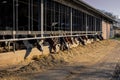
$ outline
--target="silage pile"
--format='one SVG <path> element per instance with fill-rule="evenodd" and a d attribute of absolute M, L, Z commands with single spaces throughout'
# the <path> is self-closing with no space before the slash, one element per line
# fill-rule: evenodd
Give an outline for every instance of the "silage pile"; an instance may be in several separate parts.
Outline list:
<path fill-rule="evenodd" d="M 55 54 L 51 54 L 47 56 L 33 56 L 32 61 L 33 62 L 31 62 L 27 65 L 22 67 L 15 71 L 8 71 L 6 70 L 0 71 L 0 78 L 4 78 L 4 77 L 13 75 L 15 76 L 19 75 L 23 73 L 27 73 L 39 71 L 39 72 L 44 70 L 60 66 L 71 63 L 76 63 L 78 60 L 78 62 L 84 60 L 82 59 L 86 59 L 83 61 L 92 60 L 90 59 L 94 60 L 95 55 L 94 55 L 91 53 L 102 48 L 105 48 L 111 45 L 111 46 L 116 44 L 116 42 L 112 40 L 103 40 L 105 41 L 100 41 L 89 44 L 85 46 L 79 46 L 75 48 L 73 48 L 67 51 L 60 51 L 59 53 Z M 91 56 L 89 56 L 89 53 L 93 55 Z"/>
<path fill-rule="evenodd" d="M 26 73 L 30 73 L 38 71 L 40 72 L 41 71 L 45 71 L 43 70 L 49 69 L 53 67 L 55 67 L 66 64 L 66 63 L 62 58 L 60 59 L 56 57 L 56 56 L 52 54 L 53 55 L 45 56 L 35 56 L 32 58 L 32 62 L 27 65 L 22 67 L 19 69 L 15 71 L 10 71 L 4 70 L 0 71 L 0 78 L 7 77 L 8 76 L 12 76 L 10 75 L 14 76 L 18 76 L 19 74 Z"/>

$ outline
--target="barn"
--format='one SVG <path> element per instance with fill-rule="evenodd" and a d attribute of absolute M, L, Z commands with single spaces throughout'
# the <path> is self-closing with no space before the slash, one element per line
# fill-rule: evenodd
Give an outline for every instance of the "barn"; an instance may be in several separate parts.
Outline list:
<path fill-rule="evenodd" d="M 99 40 L 108 39 L 110 38 L 112 25 L 114 21 L 112 18 L 96 9 L 88 4 L 81 0 L 0 0 L 0 48 L 2 53 L 5 52 L 9 52 L 8 55 L 12 56 L 15 56 L 11 53 L 16 51 L 26 49 L 26 56 L 24 52 L 25 58 L 28 56 L 31 51 L 33 47 L 36 47 L 43 53 L 46 49 L 44 51 L 43 46 L 45 47 L 47 44 L 49 47 L 50 53 L 52 48 L 56 51 L 56 46 L 59 47 L 59 45 L 61 50 L 68 49 L 69 47 L 67 46 L 75 44 L 80 44 L 85 45 L 88 41 L 92 42 L 93 41 Z M 20 56 L 19 55 L 19 60 L 20 60 Z"/>
<path fill-rule="evenodd" d="M 86 3 L 81 0 L 23 0 L 1 0 L 0 3 L 0 35 L 2 36 L 0 40 L 2 41 L 7 39 L 11 39 L 11 41 L 15 39 L 18 39 L 18 36 L 29 35 L 33 38 L 42 37 L 50 37 L 50 34 L 56 34 L 56 36 L 65 34 L 69 36 L 82 35 L 94 35 L 98 34 L 102 35 L 104 39 L 108 39 L 110 34 L 110 28 L 112 27 L 113 19 L 110 17 L 102 13 L 98 10 Z M 19 37 L 19 39 L 24 39 L 21 37 Z M 6 37 L 7 34 L 7 38 Z"/>

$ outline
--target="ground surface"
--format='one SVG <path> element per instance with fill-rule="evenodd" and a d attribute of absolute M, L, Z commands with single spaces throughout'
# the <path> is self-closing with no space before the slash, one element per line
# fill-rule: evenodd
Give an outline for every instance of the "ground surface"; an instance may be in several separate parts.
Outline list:
<path fill-rule="evenodd" d="M 53 54 L 47 57 L 34 57 L 32 61 L 27 65 L 21 68 L 15 67 L 15 69 L 12 69 L 0 71 L 0 80 L 120 80 L 120 68 L 119 64 L 120 58 L 120 42 L 115 40 L 106 40 L 98 42 L 97 42 L 90 44 L 89 44 L 86 46 L 80 46 L 76 48 L 74 48 L 68 51 L 61 52 L 58 54 Z M 117 63 L 117 68 L 116 66 Z"/>

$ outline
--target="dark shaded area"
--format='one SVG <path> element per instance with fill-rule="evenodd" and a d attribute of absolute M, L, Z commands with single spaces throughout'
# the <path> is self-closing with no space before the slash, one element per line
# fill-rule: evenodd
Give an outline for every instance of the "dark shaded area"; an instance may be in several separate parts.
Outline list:
<path fill-rule="evenodd" d="M 120 80 L 120 63 L 117 63 L 115 69 L 115 71 L 113 73 L 113 78 L 110 80 Z"/>
<path fill-rule="evenodd" d="M 40 18 L 39 20 L 40 16 L 38 15 L 42 14 L 40 12 L 41 8 L 40 3 L 38 0 L 33 0 L 33 3 L 32 0 L 18 0 L 18 2 L 15 0 L 10 0 L 4 1 L 6 0 L 1 0 L 0 3 L 0 27 L 1 25 L 0 30 L 18 30 L 23 31 L 27 30 L 34 31 L 32 30 L 36 31 L 40 30 Z M 28 5 L 29 4 L 31 5 Z"/>
<path fill-rule="evenodd" d="M 120 38 L 120 34 L 115 34 L 114 38 L 115 37 L 116 38 Z"/>

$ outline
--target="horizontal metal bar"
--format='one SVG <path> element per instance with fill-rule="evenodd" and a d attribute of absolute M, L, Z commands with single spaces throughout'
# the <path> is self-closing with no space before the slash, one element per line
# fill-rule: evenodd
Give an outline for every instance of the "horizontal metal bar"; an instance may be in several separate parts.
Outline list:
<path fill-rule="evenodd" d="M 0 35 L 37 35 L 41 34 L 41 31 L 0 31 Z M 44 34 L 71 34 L 71 31 L 44 31 Z M 73 35 L 75 33 L 82 34 L 86 34 L 86 31 L 72 31 Z M 87 31 L 87 33 L 101 33 L 101 31 Z"/>
<path fill-rule="evenodd" d="M 28 38 L 20 38 L 10 39 L 6 39 L 0 40 L 0 42 L 10 41 L 13 42 L 11 41 L 16 41 L 29 40 L 41 39 L 52 38 L 67 37 L 71 37 L 80 36 L 86 36 L 86 34 L 76 34 L 77 35 L 65 35 L 53 36 L 40 37 L 36 37 Z M 87 34 L 88 35 L 97 35 L 95 34 Z"/>

